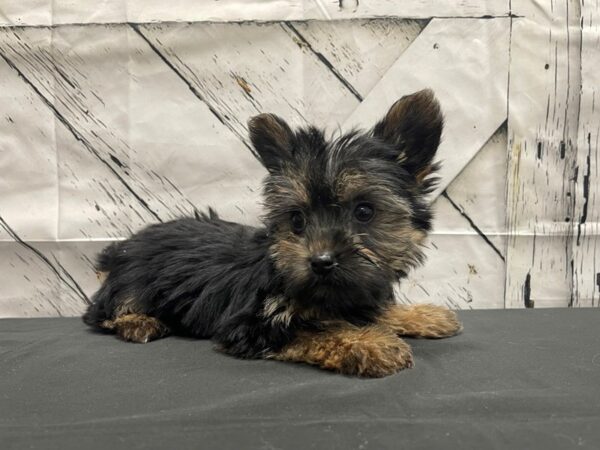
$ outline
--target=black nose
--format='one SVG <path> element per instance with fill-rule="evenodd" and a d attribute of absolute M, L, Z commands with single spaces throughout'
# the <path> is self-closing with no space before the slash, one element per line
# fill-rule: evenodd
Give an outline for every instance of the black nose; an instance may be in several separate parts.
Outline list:
<path fill-rule="evenodd" d="M 337 264 L 334 257 L 333 253 L 327 252 L 317 255 L 313 256 L 311 259 L 311 267 L 313 271 L 317 274 L 322 275 L 329 273 Z"/>

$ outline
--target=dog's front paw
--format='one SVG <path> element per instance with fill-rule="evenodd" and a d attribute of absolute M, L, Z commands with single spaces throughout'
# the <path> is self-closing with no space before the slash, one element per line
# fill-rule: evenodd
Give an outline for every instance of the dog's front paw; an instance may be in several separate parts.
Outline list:
<path fill-rule="evenodd" d="M 390 375 L 407 368 L 412 368 L 414 364 L 411 348 L 407 343 L 400 339 L 393 333 L 379 327 L 366 327 L 346 336 L 342 334 L 338 336 L 339 340 L 331 350 L 329 356 L 324 362 L 324 367 L 344 374 L 363 377 L 382 377 Z"/>
<path fill-rule="evenodd" d="M 442 306 L 428 304 L 412 305 L 407 311 L 405 325 L 409 325 L 412 330 L 411 334 L 418 337 L 431 338 L 443 338 L 453 336 L 461 332 L 463 328 L 455 312 Z"/>
<path fill-rule="evenodd" d="M 375 325 L 360 327 L 344 323 L 337 326 L 316 332 L 301 331 L 292 342 L 279 351 L 269 355 L 270 358 L 286 361 L 302 362 L 347 375 L 366 377 L 382 377 L 393 374 L 403 369 L 414 367 L 411 347 L 388 328 Z"/>

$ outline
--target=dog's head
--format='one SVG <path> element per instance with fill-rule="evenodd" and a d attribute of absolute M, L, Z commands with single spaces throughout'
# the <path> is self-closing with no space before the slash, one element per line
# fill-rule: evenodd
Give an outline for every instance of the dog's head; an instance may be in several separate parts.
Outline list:
<path fill-rule="evenodd" d="M 431 91 L 425 90 L 402 98 L 393 105 L 382 120 L 367 132 L 352 132 L 332 140 L 326 139 L 322 131 L 313 127 L 293 131 L 284 120 L 272 114 L 261 114 L 249 120 L 250 139 L 269 174 L 264 184 L 265 222 L 273 240 L 270 254 L 290 296 L 297 301 L 333 310 L 355 307 L 362 302 L 366 304 L 389 299 L 392 282 L 423 260 L 421 245 L 430 227 L 431 215 L 425 195 L 433 186 L 435 179 L 429 176 L 436 168 L 433 160 L 440 141 L 443 119 L 438 102 Z"/>

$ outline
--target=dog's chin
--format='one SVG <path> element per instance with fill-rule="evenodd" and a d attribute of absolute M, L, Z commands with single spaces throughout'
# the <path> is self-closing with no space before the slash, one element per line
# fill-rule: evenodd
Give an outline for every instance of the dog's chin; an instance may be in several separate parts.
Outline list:
<path fill-rule="evenodd" d="M 324 308 L 335 311 L 336 306 L 346 309 L 350 309 L 354 306 L 360 308 L 366 305 L 375 305 L 380 302 L 384 302 L 389 298 L 391 290 L 391 280 L 380 272 L 368 271 L 363 271 L 350 276 L 334 271 L 325 275 L 312 274 L 296 285 L 288 284 L 289 292 L 299 303 L 306 306 Z"/>

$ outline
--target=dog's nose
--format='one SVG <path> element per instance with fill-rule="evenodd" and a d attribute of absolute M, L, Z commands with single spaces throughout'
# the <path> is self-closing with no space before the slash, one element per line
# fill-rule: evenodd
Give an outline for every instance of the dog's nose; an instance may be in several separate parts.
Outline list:
<path fill-rule="evenodd" d="M 310 261 L 312 270 L 317 274 L 322 275 L 329 273 L 337 264 L 334 256 L 332 252 L 328 252 L 312 256 Z"/>

